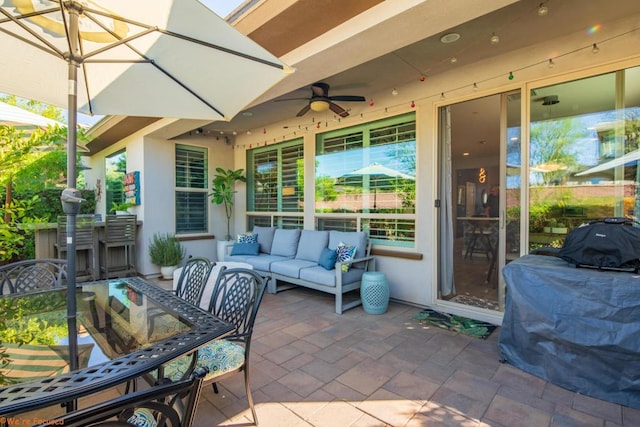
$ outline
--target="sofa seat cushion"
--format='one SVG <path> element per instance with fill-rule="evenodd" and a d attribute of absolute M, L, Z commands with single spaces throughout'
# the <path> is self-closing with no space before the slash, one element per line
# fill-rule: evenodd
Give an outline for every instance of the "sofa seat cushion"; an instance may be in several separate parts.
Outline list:
<path fill-rule="evenodd" d="M 323 249 L 327 248 L 329 240 L 329 231 L 303 230 L 302 229 L 295 258 L 315 262 L 319 262 Z"/>
<path fill-rule="evenodd" d="M 245 256 L 241 255 L 237 256 L 226 256 L 224 261 L 229 261 L 244 262 L 249 264 L 256 270 L 264 271 L 269 272 L 271 264 L 275 262 L 289 260 L 291 259 L 291 257 L 287 257 L 272 255 L 268 255 L 263 254 L 256 256 Z"/>
<path fill-rule="evenodd" d="M 327 270 L 320 266 L 315 266 L 302 269 L 300 272 L 299 278 L 331 287 L 336 287 L 336 270 Z M 365 270 L 357 268 L 352 268 L 347 272 L 342 272 L 342 284 L 349 284 L 361 280 Z"/>
<path fill-rule="evenodd" d="M 271 272 L 274 273 L 284 275 L 289 277 L 300 278 L 300 271 L 307 268 L 319 265 L 315 262 L 305 260 L 295 259 L 285 261 L 275 262 L 271 264 Z"/>

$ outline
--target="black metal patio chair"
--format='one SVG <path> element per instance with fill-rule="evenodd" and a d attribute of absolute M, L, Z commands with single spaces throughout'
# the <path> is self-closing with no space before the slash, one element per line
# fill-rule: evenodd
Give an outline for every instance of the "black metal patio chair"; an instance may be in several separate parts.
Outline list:
<path fill-rule="evenodd" d="M 188 378 L 173 382 L 168 382 L 143 390 L 123 395 L 113 399 L 85 408 L 71 412 L 63 416 L 48 420 L 42 426 L 59 425 L 67 427 L 88 427 L 92 426 L 109 427 L 131 426 L 184 427 L 191 427 L 195 416 L 196 404 L 200 395 L 203 379 L 207 372 L 207 368 L 198 368 Z"/>
<path fill-rule="evenodd" d="M 196 368 L 201 367 L 207 367 L 209 372 L 204 379 L 204 383 L 212 383 L 214 392 L 218 393 L 217 383 L 234 374 L 244 372 L 245 387 L 247 398 L 254 420 L 254 424 L 259 425 L 250 388 L 249 367 L 250 348 L 253 329 L 258 310 L 266 289 L 268 279 L 253 270 L 241 268 L 228 269 L 223 267 L 218 276 L 209 305 L 209 311 L 217 317 L 234 325 L 236 329 L 232 334 L 208 344 L 197 351 L 197 362 L 191 357 L 184 357 L 163 367 L 164 376 L 171 378 L 179 378 L 190 372 L 195 364 Z"/>
<path fill-rule="evenodd" d="M 214 264 L 206 258 L 202 257 L 193 257 L 188 259 L 181 271 L 175 291 L 176 295 L 186 301 L 194 305 L 199 306 L 200 302 L 205 286 L 210 275 Z"/>
<path fill-rule="evenodd" d="M 28 292 L 37 290 L 63 286 L 66 282 L 67 274 L 66 268 L 68 262 L 64 259 L 32 259 L 7 264 L 0 266 L 0 295 L 7 294 Z"/>

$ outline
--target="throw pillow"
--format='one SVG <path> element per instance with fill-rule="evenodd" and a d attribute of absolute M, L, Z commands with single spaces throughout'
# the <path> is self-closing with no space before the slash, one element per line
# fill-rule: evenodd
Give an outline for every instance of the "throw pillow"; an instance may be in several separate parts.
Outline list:
<path fill-rule="evenodd" d="M 355 258 L 356 248 L 355 246 L 348 245 L 340 241 L 336 249 L 337 261 L 342 262 L 351 260 Z M 342 272 L 347 272 L 351 266 L 351 264 L 342 264 Z"/>
<path fill-rule="evenodd" d="M 337 255 L 336 251 L 325 247 L 321 253 L 319 261 L 319 265 L 328 270 L 331 270 L 335 268 L 336 258 L 337 260 Z"/>
<path fill-rule="evenodd" d="M 258 255 L 260 246 L 257 242 L 253 243 L 239 243 L 234 243 L 232 248 L 231 255 Z"/>
<path fill-rule="evenodd" d="M 237 237 L 237 243 L 257 243 L 258 239 L 258 238 L 257 234 L 251 233 L 244 233 L 242 234 L 238 234 Z"/>

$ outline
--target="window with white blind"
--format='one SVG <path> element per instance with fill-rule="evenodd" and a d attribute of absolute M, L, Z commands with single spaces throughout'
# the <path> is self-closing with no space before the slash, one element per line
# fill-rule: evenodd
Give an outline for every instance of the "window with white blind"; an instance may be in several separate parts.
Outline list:
<path fill-rule="evenodd" d="M 393 246 L 414 247 L 415 237 L 416 122 L 414 113 L 404 115 L 317 135 L 316 139 L 315 200 L 316 223 L 318 229 L 355 230 L 366 230 L 374 243 Z"/>
<path fill-rule="evenodd" d="M 207 149 L 205 148 L 183 145 L 176 145 L 175 151 L 176 169 L 176 234 L 206 233 L 208 229 L 208 202 Z"/>
<path fill-rule="evenodd" d="M 278 144 L 249 150 L 247 154 L 247 170 L 248 198 L 249 228 L 253 225 L 273 225 L 288 228 L 302 228 L 302 216 L 304 200 L 304 169 L 303 164 L 304 154 L 302 138 Z M 257 212 L 265 213 L 265 215 L 252 214 Z M 296 213 L 288 216 L 281 213 Z"/>

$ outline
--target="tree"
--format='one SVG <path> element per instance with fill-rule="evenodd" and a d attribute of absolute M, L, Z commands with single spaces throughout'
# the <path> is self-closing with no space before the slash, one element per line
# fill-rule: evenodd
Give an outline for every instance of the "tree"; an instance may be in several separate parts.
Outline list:
<path fill-rule="evenodd" d="M 575 169 L 577 165 L 577 157 L 576 153 L 571 151 L 572 143 L 579 139 L 587 136 L 586 132 L 578 121 L 571 118 L 551 120 L 536 122 L 531 124 L 530 141 L 530 165 L 547 168 L 546 172 L 542 173 L 542 180 L 544 185 L 560 181 L 568 173 Z"/>

